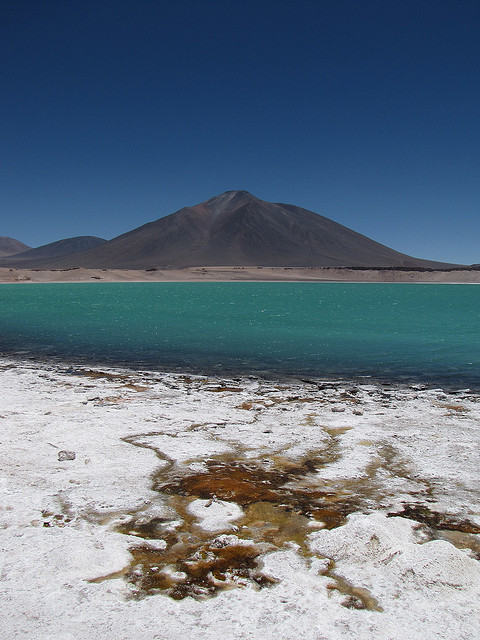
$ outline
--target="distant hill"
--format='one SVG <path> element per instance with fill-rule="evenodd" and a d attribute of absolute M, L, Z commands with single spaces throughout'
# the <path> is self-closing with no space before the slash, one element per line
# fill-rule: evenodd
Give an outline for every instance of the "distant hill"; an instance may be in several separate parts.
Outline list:
<path fill-rule="evenodd" d="M 28 250 L 22 252 L 6 258 L 0 259 L 0 266 L 19 267 L 35 267 L 45 261 L 67 256 L 102 245 L 108 241 L 92 236 L 80 236 L 61 240 L 41 246 L 37 248 L 27 248 Z"/>
<path fill-rule="evenodd" d="M 20 253 L 29 250 L 31 247 L 15 239 L 0 236 L 0 257 L 8 256 Z"/>
<path fill-rule="evenodd" d="M 259 199 L 245 191 L 228 191 L 194 207 L 187 207 L 154 222 L 149 223 L 90 249 L 76 253 L 69 250 L 64 256 L 56 257 L 51 253 L 34 250 L 27 252 L 31 264 L 45 268 L 70 268 L 74 267 L 139 269 L 154 268 L 179 268 L 195 266 L 299 266 L 402 267 L 439 268 L 453 265 L 414 258 L 393 250 L 318 214 L 293 205 L 268 203 Z"/>

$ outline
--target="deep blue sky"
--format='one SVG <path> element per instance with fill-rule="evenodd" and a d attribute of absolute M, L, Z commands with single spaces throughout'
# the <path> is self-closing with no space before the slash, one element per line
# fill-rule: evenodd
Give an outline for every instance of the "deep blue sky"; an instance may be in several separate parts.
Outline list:
<path fill-rule="evenodd" d="M 315 211 L 398 250 L 424 258 L 471 263 L 480 261 L 480 2 L 476 0 L 274 0 L 136 0 L 28 1 L 2 2 L 0 52 L 1 78 L 0 233 L 36 246 L 74 235 L 94 235 L 109 238 L 230 189 L 245 189 L 264 200 L 295 204 Z"/>

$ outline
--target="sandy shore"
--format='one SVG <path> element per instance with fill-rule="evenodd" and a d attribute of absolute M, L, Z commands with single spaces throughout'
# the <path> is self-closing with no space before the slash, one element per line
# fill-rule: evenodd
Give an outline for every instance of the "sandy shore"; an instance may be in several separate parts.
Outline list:
<path fill-rule="evenodd" d="M 242 267 L 193 267 L 179 270 L 159 270 L 153 271 L 133 270 L 91 269 L 45 270 L 35 270 L 0 268 L 0 283 L 27 282 L 163 282 L 173 281 L 184 282 L 209 281 L 289 281 L 312 282 L 415 282 L 480 283 L 480 270 L 424 271 L 380 270 L 373 269 L 365 270 L 328 268 Z"/>
<path fill-rule="evenodd" d="M 255 377 L 225 378 L 19 362 L 3 358 L 0 362 L 0 493 L 2 638 L 177 640 L 181 638 L 203 639 L 364 640 L 470 640 L 477 638 L 480 609 L 480 495 L 478 471 L 480 396 L 467 390 L 451 392 L 414 385 L 404 387 L 315 380 L 268 381 Z"/>

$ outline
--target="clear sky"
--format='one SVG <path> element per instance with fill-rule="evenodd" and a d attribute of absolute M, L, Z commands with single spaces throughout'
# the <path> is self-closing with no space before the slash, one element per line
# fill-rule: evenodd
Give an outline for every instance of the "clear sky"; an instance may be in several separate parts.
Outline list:
<path fill-rule="evenodd" d="M 395 249 L 423 258 L 480 264 L 480 2 L 476 0 L 88 0 L 17 0 L 1 3 L 0 233 L 36 246 L 75 235 L 94 235 L 109 238 L 230 189 L 246 189 L 263 200 L 296 204 L 326 216 Z"/>

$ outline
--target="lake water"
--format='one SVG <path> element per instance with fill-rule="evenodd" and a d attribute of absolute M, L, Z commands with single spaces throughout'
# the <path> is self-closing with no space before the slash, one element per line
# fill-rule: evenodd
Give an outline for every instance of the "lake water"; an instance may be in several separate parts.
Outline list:
<path fill-rule="evenodd" d="M 369 376 L 394 380 L 413 380 L 462 386 L 480 386 L 480 285 L 291 283 L 77 283 L 73 284 L 33 284 L 5 285 L 0 287 L 0 350 L 3 354 L 22 353 L 27 355 L 135 366 L 154 369 L 187 370 L 205 373 L 240 373 L 337 377 Z"/>

